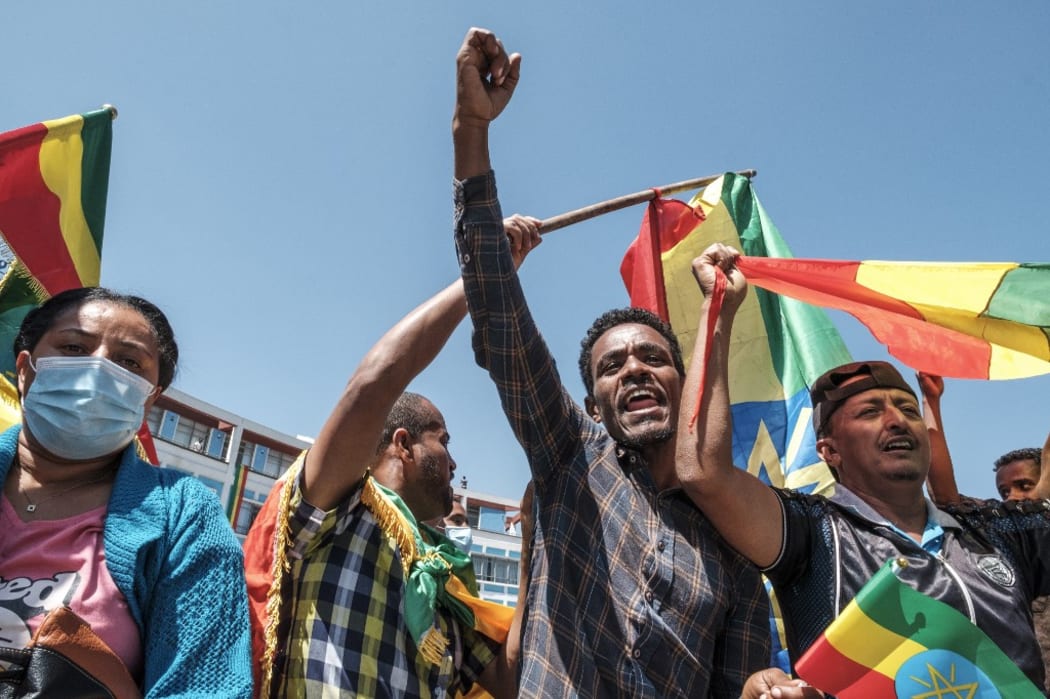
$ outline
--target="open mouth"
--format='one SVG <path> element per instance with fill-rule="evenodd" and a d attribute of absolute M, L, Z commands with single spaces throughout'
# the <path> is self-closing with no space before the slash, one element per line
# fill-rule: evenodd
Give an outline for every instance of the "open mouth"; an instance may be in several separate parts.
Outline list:
<path fill-rule="evenodd" d="M 885 452 L 909 452 L 914 450 L 916 446 L 915 442 L 912 438 L 906 437 L 896 437 L 885 442 L 881 449 Z"/>
<path fill-rule="evenodd" d="M 662 402 L 657 394 L 653 390 L 646 388 L 635 388 L 626 393 L 622 403 L 627 412 L 631 412 L 644 411 L 662 406 Z"/>

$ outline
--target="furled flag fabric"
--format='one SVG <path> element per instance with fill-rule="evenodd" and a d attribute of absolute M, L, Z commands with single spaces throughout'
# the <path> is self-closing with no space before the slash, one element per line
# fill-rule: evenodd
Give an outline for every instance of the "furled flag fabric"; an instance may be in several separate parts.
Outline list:
<path fill-rule="evenodd" d="M 758 289 L 748 294 L 734 321 L 730 361 L 734 461 L 766 482 L 809 492 L 825 490 L 832 482 L 829 471 L 816 454 L 808 387 L 822 372 L 851 360 L 836 329 L 822 310 Z M 695 342 L 702 295 L 692 275 L 691 261 L 713 242 L 728 243 L 749 256 L 791 257 L 790 251 L 759 202 L 748 179 L 729 172 L 702 190 L 690 203 L 657 198 L 650 205 L 638 236 L 627 251 L 620 269 L 633 305 L 650 309 L 671 322 L 687 360 Z"/>
<path fill-rule="evenodd" d="M 1044 696 L 993 641 L 958 611 L 913 589 L 899 580 L 893 572 L 894 561 L 890 561 L 881 568 L 796 664 L 797 674 L 814 686 L 841 699 L 869 699 L 873 697 L 965 697 L 969 699 L 1024 699 Z"/>
<path fill-rule="evenodd" d="M 112 141 L 112 111 L 105 109 L 36 124 L 0 134 L 0 429 L 19 421 L 13 356 L 9 349 L 25 314 L 51 296 L 66 289 L 98 285 Z"/>
<path fill-rule="evenodd" d="M 846 310 L 863 323 L 902 362 L 920 371 L 954 378 L 1003 379 L 1026 377 L 1050 372 L 1050 264 L 980 263 L 858 262 L 795 259 L 784 260 L 742 258 L 737 264 L 752 284 L 820 306 Z"/>

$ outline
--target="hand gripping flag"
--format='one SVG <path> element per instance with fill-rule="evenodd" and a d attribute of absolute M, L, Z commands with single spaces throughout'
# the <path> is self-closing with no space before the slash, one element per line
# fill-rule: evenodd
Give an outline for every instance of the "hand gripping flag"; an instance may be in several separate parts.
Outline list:
<path fill-rule="evenodd" d="M 734 461 L 770 484 L 810 492 L 825 490 L 833 481 L 829 472 L 816 453 L 808 386 L 825 371 L 851 359 L 836 329 L 822 310 L 758 289 L 748 295 L 734 321 L 730 359 Z M 699 193 L 690 203 L 658 198 L 651 202 L 637 239 L 630 245 L 620 268 L 633 306 L 647 308 L 670 322 L 688 360 L 695 342 L 702 295 L 692 275 L 691 261 L 713 242 L 727 243 L 750 256 L 790 257 L 790 251 L 759 202 L 747 177 L 727 173 Z"/>
<path fill-rule="evenodd" d="M 0 348 L 0 413 L 0 427 L 5 428 L 19 420 L 13 357 L 9 351 L 24 316 L 37 305 L 58 292 L 82 286 L 97 286 L 100 278 L 100 263 L 109 175 L 113 111 L 102 109 L 90 113 L 47 121 L 0 134 Z"/>
<path fill-rule="evenodd" d="M 862 262 L 793 259 L 784 260 L 742 258 L 737 264 L 752 284 L 813 304 L 845 310 L 861 321 L 894 356 L 917 370 L 946 377 L 988 379 L 1021 378 L 1050 372 L 1050 264 L 980 263 Z"/>
<path fill-rule="evenodd" d="M 1044 696 L 990 638 L 958 611 L 913 589 L 899 580 L 894 573 L 894 561 L 889 561 L 880 569 L 795 665 L 798 675 L 814 686 L 841 699 L 866 699 L 877 697 L 932 699 L 936 697 L 965 697 L 969 699 L 1035 699 Z"/>

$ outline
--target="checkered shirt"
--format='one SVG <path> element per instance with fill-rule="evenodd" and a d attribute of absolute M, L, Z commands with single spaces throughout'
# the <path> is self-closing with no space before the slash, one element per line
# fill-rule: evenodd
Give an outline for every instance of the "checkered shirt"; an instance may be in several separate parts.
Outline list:
<path fill-rule="evenodd" d="M 290 504 L 291 572 L 284 586 L 290 595 L 281 609 L 289 610 L 281 625 L 280 637 L 286 640 L 275 662 L 275 686 L 280 697 L 397 697 L 443 697 L 473 682 L 494 657 L 495 644 L 471 629 L 465 629 L 443 613 L 436 616 L 440 627 L 451 641 L 446 661 L 438 668 L 423 659 L 407 629 L 401 613 L 404 578 L 399 553 L 393 541 L 382 532 L 371 512 L 360 502 L 361 486 L 339 507 L 326 513 L 305 502 L 297 485 Z"/>
<path fill-rule="evenodd" d="M 619 445 L 572 401 L 561 384 L 553 359 L 529 315 L 503 230 L 493 174 L 455 182 L 456 242 L 474 328 L 473 345 L 477 361 L 492 375 L 513 430 L 526 452 L 535 482 L 533 559 L 527 603 L 520 696 L 527 697 L 738 697 L 748 674 L 769 664 L 768 601 L 756 569 L 729 548 L 680 488 L 658 490 L 641 455 Z"/>

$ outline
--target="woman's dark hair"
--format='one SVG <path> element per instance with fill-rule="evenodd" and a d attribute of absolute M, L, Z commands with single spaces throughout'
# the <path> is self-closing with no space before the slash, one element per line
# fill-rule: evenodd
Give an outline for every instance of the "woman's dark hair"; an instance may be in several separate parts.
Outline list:
<path fill-rule="evenodd" d="M 42 337 L 50 328 L 58 316 L 70 309 L 95 301 L 114 303 L 138 311 L 146 320 L 151 328 L 158 345 L 159 359 L 159 375 L 158 384 L 162 390 L 169 386 L 174 377 L 178 360 L 178 349 L 172 328 L 163 312 L 155 305 L 140 297 L 119 293 L 103 287 L 83 287 L 64 291 L 56 294 L 26 315 L 14 340 L 13 349 L 16 357 L 22 351 L 33 351 Z"/>

